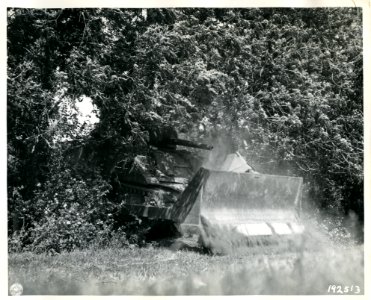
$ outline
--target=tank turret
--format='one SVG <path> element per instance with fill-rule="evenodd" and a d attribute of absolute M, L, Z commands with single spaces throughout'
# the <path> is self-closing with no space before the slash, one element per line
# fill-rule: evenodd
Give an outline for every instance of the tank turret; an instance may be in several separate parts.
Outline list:
<path fill-rule="evenodd" d="M 161 131 L 154 131 L 150 134 L 150 138 L 147 155 L 138 155 L 119 172 L 119 180 L 121 189 L 120 194 L 123 195 L 127 204 L 139 204 L 152 205 L 160 207 L 167 207 L 175 203 L 180 195 L 185 189 L 192 178 L 202 165 L 206 155 L 205 151 L 213 149 L 210 145 L 199 143 L 184 139 L 180 139 L 174 130 L 170 129 L 166 129 Z"/>

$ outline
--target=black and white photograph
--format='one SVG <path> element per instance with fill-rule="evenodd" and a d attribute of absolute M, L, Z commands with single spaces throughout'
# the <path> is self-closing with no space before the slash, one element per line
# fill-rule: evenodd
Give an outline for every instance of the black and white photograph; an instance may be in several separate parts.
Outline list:
<path fill-rule="evenodd" d="M 365 165 L 364 26 L 365 8 L 351 1 L 347 6 L 298 7 L 278 6 L 225 7 L 151 6 L 126 7 L 120 1 L 118 7 L 66 7 L 6 6 L 6 115 L 6 214 L 4 224 L 7 236 L 7 295 L 65 296 L 100 296 L 285 295 L 365 296 L 367 285 L 365 278 Z"/>

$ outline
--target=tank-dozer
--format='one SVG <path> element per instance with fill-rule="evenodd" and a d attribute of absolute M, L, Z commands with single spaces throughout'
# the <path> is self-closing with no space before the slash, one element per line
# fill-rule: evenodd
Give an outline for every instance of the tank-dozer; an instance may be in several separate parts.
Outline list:
<path fill-rule="evenodd" d="M 228 240 L 231 245 L 236 241 L 266 241 L 266 238 L 279 239 L 290 236 L 300 235 L 304 230 L 300 220 L 302 185 L 302 178 L 263 174 L 256 172 L 237 151 L 224 156 L 223 161 L 213 168 L 203 165 L 213 147 L 208 145 L 192 142 L 176 136 L 151 145 L 147 156 L 137 156 L 126 170 L 125 176 L 120 180 L 126 200 L 125 208 L 132 214 L 142 218 L 169 222 L 175 225 L 181 232 L 189 234 L 197 234 L 202 245 L 207 248 L 212 246 L 215 242 Z"/>

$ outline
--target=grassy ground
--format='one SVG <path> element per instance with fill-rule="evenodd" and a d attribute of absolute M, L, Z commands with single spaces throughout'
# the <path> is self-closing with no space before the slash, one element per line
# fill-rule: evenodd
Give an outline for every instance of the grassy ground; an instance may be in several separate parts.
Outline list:
<path fill-rule="evenodd" d="M 77 251 L 52 256 L 29 253 L 9 254 L 9 285 L 15 282 L 22 283 L 25 294 L 72 295 L 80 294 L 91 295 L 181 295 L 202 294 L 206 295 L 239 294 L 327 294 L 329 285 L 358 286 L 363 294 L 363 246 L 341 247 L 323 245 L 319 247 L 293 247 L 291 245 L 258 247 L 254 246 L 225 256 L 214 256 L 186 250 L 173 251 L 168 248 L 151 246 L 142 248 L 108 249 Z"/>

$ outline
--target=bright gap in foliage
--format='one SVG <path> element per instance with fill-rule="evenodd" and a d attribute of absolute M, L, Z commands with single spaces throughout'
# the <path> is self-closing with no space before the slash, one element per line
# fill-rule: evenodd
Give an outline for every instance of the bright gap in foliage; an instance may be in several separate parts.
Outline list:
<path fill-rule="evenodd" d="M 77 101 L 76 103 L 76 107 L 78 111 L 78 115 L 77 117 L 80 124 L 82 124 L 86 123 L 90 125 L 93 125 L 99 122 L 99 118 L 98 111 L 97 107 L 93 104 L 92 100 L 90 97 L 82 96 L 82 101 Z"/>
<path fill-rule="evenodd" d="M 59 105 L 59 114 L 57 118 L 49 120 L 49 130 L 54 133 L 54 138 L 53 136 L 54 143 L 59 142 L 70 141 L 76 138 L 87 137 L 99 121 L 99 110 L 93 103 L 91 98 L 84 95 L 74 101 L 64 96 L 64 92 L 62 89 L 55 97 L 56 102 L 60 101 Z"/>

